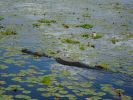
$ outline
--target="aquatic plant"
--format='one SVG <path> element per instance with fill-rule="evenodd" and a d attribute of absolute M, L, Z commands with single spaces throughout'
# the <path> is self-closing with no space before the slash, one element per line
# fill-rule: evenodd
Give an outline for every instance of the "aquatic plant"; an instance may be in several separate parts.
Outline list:
<path fill-rule="evenodd" d="M 0 65 L 0 69 L 7 69 L 9 67 L 5 65 Z"/>
<path fill-rule="evenodd" d="M 4 19 L 4 18 L 0 16 L 0 21 Z"/>
<path fill-rule="evenodd" d="M 10 85 L 5 89 L 8 91 L 14 91 L 15 92 L 19 90 L 24 90 L 24 88 L 23 88 L 19 85 Z"/>
<path fill-rule="evenodd" d="M 21 94 L 19 94 L 15 96 L 15 98 L 20 99 L 27 100 L 31 100 L 31 97 L 27 95 Z"/>
<path fill-rule="evenodd" d="M 87 24 L 83 24 L 79 25 L 76 25 L 76 27 L 81 27 L 87 29 L 93 28 L 93 25 Z"/>
<path fill-rule="evenodd" d="M 79 49 L 81 50 L 85 50 L 85 45 L 83 44 L 79 44 Z"/>
<path fill-rule="evenodd" d="M 71 73 L 69 71 L 65 70 L 61 70 L 61 75 L 64 76 L 69 76 Z"/>
<path fill-rule="evenodd" d="M 68 27 L 69 29 L 69 25 L 65 24 L 62 24 L 63 27 L 67 29 Z"/>
<path fill-rule="evenodd" d="M 33 26 L 34 27 L 40 28 L 39 27 L 42 25 L 39 23 L 36 23 L 32 24 Z"/>
<path fill-rule="evenodd" d="M 6 84 L 6 82 L 4 81 L 0 81 L 0 85 Z"/>
<path fill-rule="evenodd" d="M 39 19 L 41 20 L 37 20 L 39 21 L 37 22 L 44 23 L 48 24 L 55 23 L 57 22 L 54 20 L 43 19 Z"/>
<path fill-rule="evenodd" d="M 84 17 L 91 17 L 91 15 L 87 13 L 82 15 Z"/>
<path fill-rule="evenodd" d="M 122 95 L 121 100 L 132 100 L 132 98 L 130 96 Z"/>
<path fill-rule="evenodd" d="M 99 34 L 95 34 L 97 35 L 91 37 L 94 39 L 99 39 L 103 37 L 103 35 Z"/>
<path fill-rule="evenodd" d="M 114 37 L 114 38 L 109 39 L 113 44 L 117 44 L 115 43 L 120 41 Z"/>
<path fill-rule="evenodd" d="M 14 100 L 12 95 L 0 95 L 0 99 L 3 100 Z"/>
<path fill-rule="evenodd" d="M 2 31 L 1 30 L 0 35 L 16 35 L 18 33 L 10 29 L 6 29 L 8 30 Z"/>
<path fill-rule="evenodd" d="M 133 38 L 133 34 L 131 33 L 126 33 L 126 38 L 131 39 Z"/>
<path fill-rule="evenodd" d="M 82 33 L 81 36 L 86 38 L 90 38 L 92 36 L 88 33 Z"/>
<path fill-rule="evenodd" d="M 25 90 L 23 90 L 22 93 L 27 94 L 31 93 L 31 91 Z"/>
<path fill-rule="evenodd" d="M 73 40 L 68 38 L 66 39 L 61 39 L 61 42 L 64 43 L 75 44 L 79 44 L 80 42 L 76 40 Z"/>
<path fill-rule="evenodd" d="M 52 85 L 53 76 L 47 75 L 48 76 L 43 76 L 41 81 L 44 85 L 48 86 Z"/>
<path fill-rule="evenodd" d="M 86 98 L 86 100 L 101 100 L 102 98 L 97 96 L 94 96 Z"/>
<path fill-rule="evenodd" d="M 37 88 L 37 91 L 42 92 L 46 91 L 46 89 L 44 88 Z"/>

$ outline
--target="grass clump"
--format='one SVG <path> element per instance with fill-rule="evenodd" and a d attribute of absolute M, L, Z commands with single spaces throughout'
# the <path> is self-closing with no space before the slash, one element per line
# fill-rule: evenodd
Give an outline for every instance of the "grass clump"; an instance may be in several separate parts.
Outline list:
<path fill-rule="evenodd" d="M 93 28 L 93 25 L 87 24 L 81 24 L 83 25 L 78 25 L 75 27 L 81 27 L 87 29 Z"/>
<path fill-rule="evenodd" d="M 49 24 L 53 23 L 57 23 L 55 22 L 57 21 L 53 20 L 42 19 L 38 20 L 38 22 L 43 23 Z"/>
<path fill-rule="evenodd" d="M 75 44 L 79 44 L 80 42 L 76 40 L 68 39 L 69 38 L 65 39 L 61 39 L 61 42 L 64 43 Z"/>
<path fill-rule="evenodd" d="M 4 31 L 2 31 L 1 30 L 0 35 L 16 35 L 18 33 L 12 30 L 8 29 Z"/>

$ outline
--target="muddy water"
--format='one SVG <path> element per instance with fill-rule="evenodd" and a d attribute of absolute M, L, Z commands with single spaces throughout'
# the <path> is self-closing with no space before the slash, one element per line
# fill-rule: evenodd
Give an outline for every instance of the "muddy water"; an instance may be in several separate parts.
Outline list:
<path fill-rule="evenodd" d="M 62 100 L 75 99 L 82 100 L 89 99 L 100 100 L 107 99 L 118 100 L 122 99 L 123 100 L 127 99 L 131 100 L 132 96 L 133 86 L 133 81 L 132 77 L 133 73 L 132 68 L 133 63 L 132 62 L 133 58 L 132 56 L 133 46 L 133 42 L 132 38 L 125 38 L 128 34 L 132 34 L 132 4 L 133 4 L 132 0 L 76 0 L 33 0 L 0 0 L 0 14 L 4 19 L 0 23 L 5 29 L 11 29 L 17 32 L 18 34 L 14 36 L 5 36 L 0 39 L 0 66 L 5 66 L 0 68 L 0 93 L 1 97 L 5 100 L 8 98 L 16 100 L 25 99 L 27 100 L 34 99 L 42 100 L 47 99 L 51 100 L 56 99 Z M 49 50 L 65 50 L 62 54 L 67 53 L 68 56 L 79 60 L 89 64 L 93 66 L 95 64 L 100 62 L 109 64 L 109 71 L 103 71 L 91 70 L 73 67 L 66 66 L 58 64 L 54 59 L 44 58 L 46 57 L 39 58 L 35 58 L 32 56 L 24 55 L 20 52 L 21 48 L 26 48 L 37 51 L 42 52 L 46 52 Z M 77 38 L 80 42 L 84 44 L 88 42 L 95 44 L 96 48 L 88 48 L 83 51 L 79 50 L 78 46 L 69 45 L 69 44 L 65 45 L 60 42 L 58 38 L 60 37 L 70 38 L 69 33 L 76 34 L 73 39 Z M 90 33 L 94 32 L 102 34 L 104 36 L 102 38 L 97 40 L 89 39 L 82 39 L 79 34 L 86 32 Z M 32 25 L 42 18 L 56 20 L 56 23 L 49 26 L 47 25 L 41 25 L 38 29 Z M 94 26 L 92 29 L 88 29 L 73 27 L 73 25 L 86 24 L 84 23 L 90 24 Z M 119 43 L 113 44 L 109 41 L 110 37 L 123 38 Z M 71 27 L 67 29 L 62 26 L 62 24 L 67 24 Z M 121 96 L 119 96 L 119 89 L 123 89 L 120 92 Z M 112 73 L 112 69 L 114 72 L 118 71 L 119 73 Z M 11 85 L 15 85 L 12 90 Z M 42 77 L 50 76 L 47 78 L 42 78 Z M 46 82 L 42 82 L 43 79 Z M 122 73 L 126 73 L 125 75 Z"/>

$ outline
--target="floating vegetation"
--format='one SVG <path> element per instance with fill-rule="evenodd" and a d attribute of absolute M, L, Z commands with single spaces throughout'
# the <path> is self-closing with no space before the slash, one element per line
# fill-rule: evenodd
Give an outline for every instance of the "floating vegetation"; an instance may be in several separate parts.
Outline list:
<path fill-rule="evenodd" d="M 87 24 L 84 24 L 80 25 L 76 25 L 76 27 L 81 27 L 87 29 L 93 28 L 93 25 Z"/>
<path fill-rule="evenodd" d="M 34 27 L 40 28 L 39 27 L 42 25 L 39 23 L 36 23 L 32 24 L 33 26 Z"/>
<path fill-rule="evenodd" d="M 125 33 L 126 37 L 126 38 L 131 39 L 133 38 L 133 34 L 129 32 L 130 33 Z"/>
<path fill-rule="evenodd" d="M 54 20 L 42 19 L 38 20 L 38 23 L 36 23 L 32 24 L 33 27 L 39 28 L 42 24 L 51 25 L 52 23 L 56 23 L 56 21 Z"/>
<path fill-rule="evenodd" d="M 25 90 L 23 91 L 22 92 L 22 93 L 27 94 L 31 93 L 31 91 Z"/>
<path fill-rule="evenodd" d="M 14 100 L 12 95 L 0 95 L 0 99 L 3 100 Z"/>
<path fill-rule="evenodd" d="M 0 64 L 0 69 L 7 69 L 8 67 L 8 66 Z"/>
<path fill-rule="evenodd" d="M 105 84 L 100 85 L 103 87 L 101 89 L 106 92 L 110 93 L 111 95 L 116 96 L 119 98 L 122 98 L 122 100 L 126 100 L 124 99 L 127 98 L 127 100 L 131 100 L 131 97 L 129 96 L 124 95 L 124 90 L 120 89 L 117 89 L 113 87 L 111 86 L 113 85 Z"/>
<path fill-rule="evenodd" d="M 0 35 L 16 35 L 18 33 L 10 29 L 8 29 L 4 31 L 0 31 Z"/>
<path fill-rule="evenodd" d="M 16 92 L 19 91 L 23 91 L 25 89 L 23 88 L 19 85 L 10 85 L 4 90 L 8 91 L 12 91 Z"/>
<path fill-rule="evenodd" d="M 44 23 L 48 24 L 55 23 L 57 22 L 54 20 L 43 19 L 39 19 L 41 20 L 37 20 L 39 21 L 37 22 Z"/>
<path fill-rule="evenodd" d="M 114 44 L 115 44 L 120 41 L 118 39 L 114 37 L 115 38 L 108 39 Z"/>
<path fill-rule="evenodd" d="M 69 28 L 69 25 L 65 24 L 62 24 L 63 27 L 67 29 Z"/>
<path fill-rule="evenodd" d="M 4 18 L 0 16 L 0 21 L 4 19 Z"/>
<path fill-rule="evenodd" d="M 54 77 L 50 75 L 46 76 L 48 75 L 44 76 L 43 76 L 41 81 L 44 85 L 48 86 L 52 85 L 52 81 L 54 80 Z"/>
<path fill-rule="evenodd" d="M 6 82 L 4 81 L 0 81 L 0 85 L 6 84 Z"/>
<path fill-rule="evenodd" d="M 79 44 L 80 42 L 76 40 L 68 39 L 69 38 L 65 39 L 61 39 L 61 42 L 64 43 L 75 44 Z"/>
<path fill-rule="evenodd" d="M 30 100 L 31 98 L 31 97 L 27 95 L 19 94 L 20 95 L 16 95 L 15 98 L 20 99 L 26 100 Z"/>
<path fill-rule="evenodd" d="M 92 35 L 92 38 L 95 39 L 99 39 L 103 37 L 104 36 L 100 34 L 99 34 Z"/>
<path fill-rule="evenodd" d="M 101 100 L 102 98 L 101 97 L 93 96 L 85 99 L 88 100 Z"/>
<path fill-rule="evenodd" d="M 30 3 L 25 0 L 25 3 L 20 0 L 14 4 L 18 6 L 9 7 L 7 4 L 13 3 L 12 0 L 2 0 L 2 6 L 0 6 L 0 11 L 2 15 L 5 14 L 6 18 L 0 17 L 0 31 L 1 29 L 0 36 L 1 40 L 0 41 L 0 100 L 59 100 L 127 100 L 132 100 L 133 81 L 132 76 L 128 78 L 129 73 L 133 75 L 132 58 L 132 43 L 131 45 L 133 35 L 131 31 L 132 31 L 132 27 L 131 18 L 128 13 L 131 7 L 131 0 L 126 0 L 126 5 L 124 0 L 120 2 L 114 0 L 113 2 L 107 2 L 100 0 L 99 4 L 95 4 L 97 0 L 92 0 L 88 9 L 88 0 L 74 2 L 63 0 L 63 2 L 59 0 L 51 0 L 47 2 L 43 0 L 35 0 L 35 2 Z M 64 63 L 73 62 L 69 64 L 74 66 L 64 65 L 58 64 L 57 60 L 52 58 L 57 58 L 62 57 L 62 61 L 69 60 Z M 26 48 L 34 51 L 29 53 L 21 53 L 21 48 Z M 118 34 L 118 38 L 110 40 L 107 38 L 110 36 L 114 36 L 114 32 Z M 109 73 L 110 70 L 115 72 L 119 71 L 119 72 L 128 74 L 128 75 L 113 73 Z M 13 27 L 8 32 L 6 28 L 8 24 Z M 122 41 L 116 45 L 112 46 L 111 42 L 114 44 L 118 42 L 117 39 Z M 19 34 L 15 32 L 20 32 L 21 34 L 17 36 L 6 36 L 7 35 L 14 35 Z M 92 69 L 87 69 L 90 65 L 90 68 L 97 67 L 96 71 Z M 102 33 L 90 33 L 92 31 L 104 32 Z M 105 12 L 111 11 L 110 16 Z M 9 8 L 10 12 L 3 8 Z M 43 18 L 35 22 L 39 17 Z M 115 7 L 120 9 L 109 9 Z M 75 7 L 78 7 L 78 11 L 76 11 Z M 125 11 L 127 16 L 123 16 Z M 48 5 L 52 3 L 55 6 Z M 21 2 L 24 4 L 20 7 Z M 36 55 L 36 57 L 30 56 L 32 55 Z M 57 64 L 56 66 L 52 66 L 53 64 Z M 50 27 L 47 25 L 53 25 Z M 81 68 L 85 66 L 87 68 Z M 15 12 L 20 11 L 21 13 Z M 25 8 L 22 10 L 23 6 Z M 93 26 L 95 28 L 92 30 Z M 46 3 L 46 6 L 43 4 Z M 99 70 L 103 69 L 104 71 Z M 112 24 L 110 23 L 112 20 Z M 123 21 L 127 21 L 126 23 Z M 3 38 L 5 36 L 7 38 Z"/>
<path fill-rule="evenodd" d="M 92 17 L 87 13 L 85 14 L 81 15 L 84 17 Z"/>
<path fill-rule="evenodd" d="M 121 100 L 132 100 L 132 98 L 130 96 L 122 95 Z"/>
<path fill-rule="evenodd" d="M 79 44 L 79 49 L 81 50 L 85 50 L 85 45 L 83 44 Z"/>
<path fill-rule="evenodd" d="M 82 33 L 81 36 L 85 38 L 90 38 L 92 36 L 88 33 Z"/>
<path fill-rule="evenodd" d="M 65 70 L 61 70 L 61 75 L 64 76 L 69 76 L 71 73 L 69 71 Z"/>

